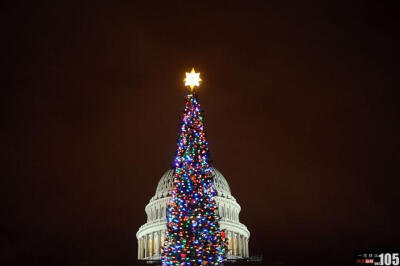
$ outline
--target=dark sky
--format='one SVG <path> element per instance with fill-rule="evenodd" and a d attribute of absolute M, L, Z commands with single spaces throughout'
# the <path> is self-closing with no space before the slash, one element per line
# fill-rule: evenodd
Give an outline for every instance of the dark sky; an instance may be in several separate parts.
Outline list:
<path fill-rule="evenodd" d="M 388 1 L 379 4 L 366 1 L 312 5 L 267 4 L 253 1 L 230 1 L 208 4 L 201 1 L 166 2 L 162 6 L 153 1 L 94 1 L 90 3 L 81 1 L 14 1 L 12 5 L 1 4 L 2 88 L 0 105 L 1 193 L 2 216 L 0 226 L 0 260 L 5 265 L 77 265 L 84 261 L 97 265 L 131 263 L 137 256 L 136 231 L 146 220 L 144 208 L 154 194 L 158 181 L 173 161 L 180 117 L 185 104 L 184 72 L 194 67 L 199 70 L 204 81 L 198 92 L 200 102 L 205 112 L 206 126 L 214 166 L 222 172 L 242 208 L 240 219 L 251 231 L 250 254 L 263 254 L 264 260 L 296 265 L 314 258 L 312 265 L 352 264 L 354 249 L 400 246 L 399 187 L 399 88 L 396 84 L 398 77 L 398 10 Z"/>

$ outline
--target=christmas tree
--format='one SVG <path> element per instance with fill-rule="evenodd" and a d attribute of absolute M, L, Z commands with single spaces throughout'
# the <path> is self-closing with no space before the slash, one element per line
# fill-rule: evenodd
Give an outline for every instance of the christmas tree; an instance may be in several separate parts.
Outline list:
<path fill-rule="evenodd" d="M 221 265 L 225 258 L 226 247 L 224 232 L 219 229 L 219 218 L 215 199 L 216 193 L 213 183 L 213 176 L 208 156 L 208 145 L 204 129 L 204 122 L 203 115 L 198 102 L 197 96 L 193 90 L 194 86 L 199 86 L 200 78 L 193 68 L 191 73 L 186 73 L 186 85 L 190 86 L 191 91 L 186 97 L 186 104 L 182 120 L 181 130 L 178 139 L 177 151 L 174 166 L 174 181 L 171 199 L 168 206 L 167 219 L 167 235 L 162 256 L 162 265 Z"/>

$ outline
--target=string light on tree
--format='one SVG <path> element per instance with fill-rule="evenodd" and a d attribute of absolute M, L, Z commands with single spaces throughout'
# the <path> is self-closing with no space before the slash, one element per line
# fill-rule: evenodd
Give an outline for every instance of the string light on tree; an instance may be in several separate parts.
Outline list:
<path fill-rule="evenodd" d="M 178 139 L 177 150 L 174 165 L 174 179 L 171 199 L 168 205 L 167 218 L 167 235 L 161 260 L 163 265 L 221 265 L 226 258 L 226 244 L 224 232 L 220 230 L 219 219 L 215 197 L 216 193 L 213 183 L 213 176 L 208 156 L 208 145 L 204 128 L 204 119 L 194 88 L 200 86 L 200 73 L 195 73 L 194 67 L 190 73 L 186 73 L 185 86 L 189 86 L 191 92 L 186 97 L 186 104 L 182 120 L 181 130 Z"/>

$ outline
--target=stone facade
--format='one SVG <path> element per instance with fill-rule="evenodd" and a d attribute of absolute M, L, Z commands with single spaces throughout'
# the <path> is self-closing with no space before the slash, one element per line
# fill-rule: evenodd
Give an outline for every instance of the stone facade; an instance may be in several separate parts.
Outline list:
<path fill-rule="evenodd" d="M 171 192 L 173 185 L 173 170 L 168 170 L 162 177 L 158 184 L 155 196 L 151 198 L 145 209 L 147 216 L 147 222 L 140 227 L 136 235 L 138 242 L 138 260 L 144 260 L 148 259 L 155 260 L 160 259 L 162 248 L 166 234 L 167 226 L 166 218 L 167 214 L 167 207 L 171 196 Z M 246 226 L 239 222 L 239 215 L 241 208 L 232 195 L 228 184 L 223 175 L 213 167 L 214 179 L 214 184 L 217 191 L 216 201 L 218 206 L 218 210 L 220 218 L 220 229 L 225 231 L 228 243 L 228 258 L 245 258 L 249 257 L 248 243 L 250 234 Z"/>

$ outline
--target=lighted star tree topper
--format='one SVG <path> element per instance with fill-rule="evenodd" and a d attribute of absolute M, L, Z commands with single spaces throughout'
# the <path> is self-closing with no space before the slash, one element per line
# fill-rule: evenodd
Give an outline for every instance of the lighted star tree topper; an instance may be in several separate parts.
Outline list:
<path fill-rule="evenodd" d="M 200 81 L 202 81 L 200 77 L 200 73 L 196 73 L 194 69 L 193 67 L 190 73 L 186 72 L 186 78 L 184 79 L 185 83 L 185 86 L 189 86 L 191 90 L 192 93 L 193 91 L 193 90 L 197 85 L 197 87 L 200 86 Z"/>
<path fill-rule="evenodd" d="M 193 68 L 190 73 L 186 73 L 185 85 L 190 87 L 190 92 L 186 97 L 186 104 L 182 120 L 174 165 L 174 177 L 172 193 L 167 212 L 167 234 L 161 259 L 163 265 L 221 265 L 226 258 L 226 249 L 225 233 L 219 229 L 219 217 L 215 198 L 216 192 L 213 183 L 213 175 L 209 161 L 208 154 L 209 150 L 204 129 L 204 118 L 196 95 L 193 89 L 201 84 L 200 73 L 196 73 Z"/>

